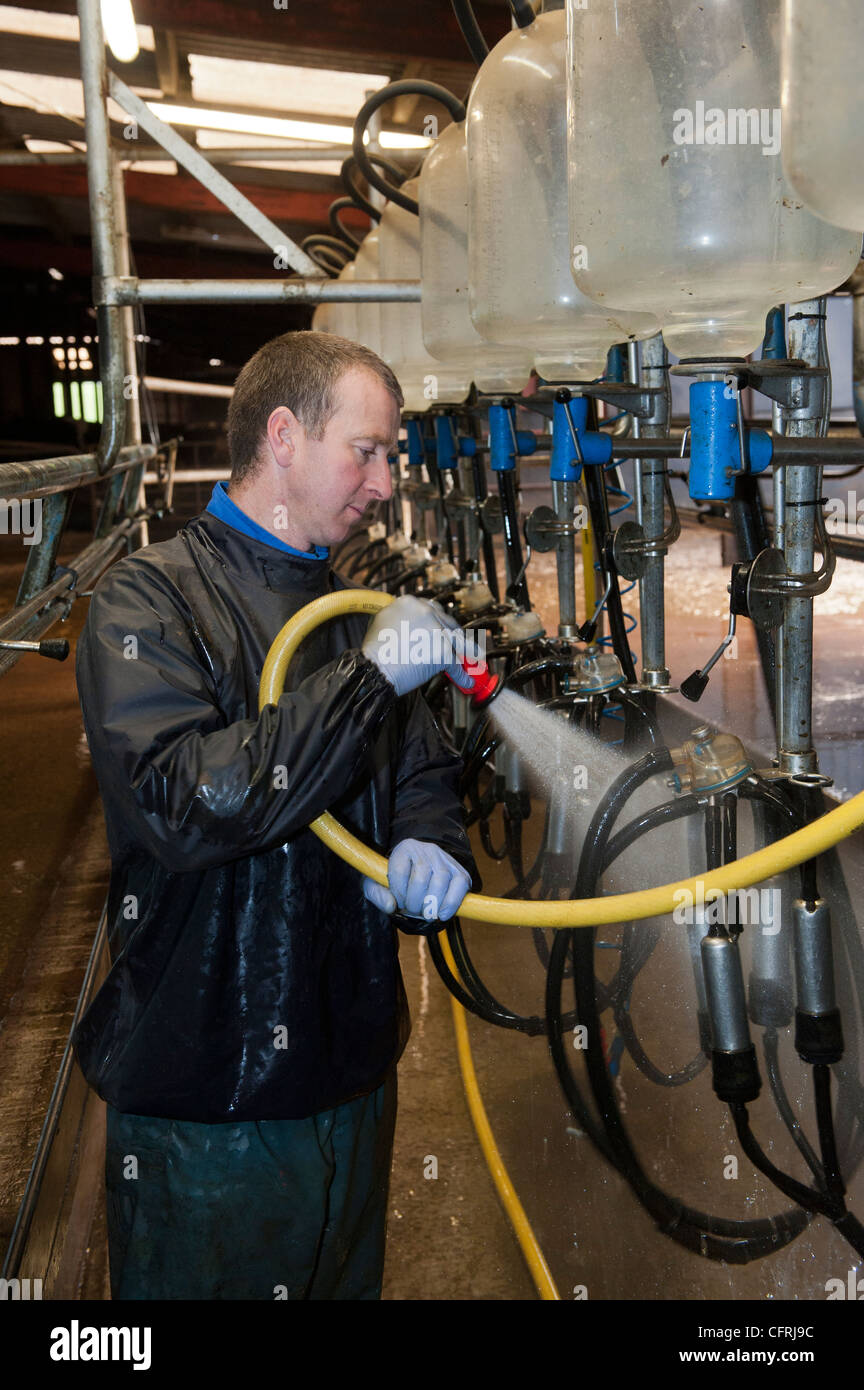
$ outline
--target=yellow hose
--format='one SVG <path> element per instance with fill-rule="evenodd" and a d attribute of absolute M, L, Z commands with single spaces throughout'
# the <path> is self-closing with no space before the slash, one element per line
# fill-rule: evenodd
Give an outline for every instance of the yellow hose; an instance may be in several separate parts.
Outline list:
<path fill-rule="evenodd" d="M 705 874 L 643 890 L 591 899 L 542 901 L 503 899 L 470 892 L 460 907 L 462 914 L 475 920 L 514 926 L 560 929 L 619 923 L 666 915 L 682 904 L 749 887 L 791 868 L 831 848 L 864 824 L 864 791 L 803 828 L 751 854 Z M 259 690 L 259 710 L 278 701 L 283 689 L 287 668 L 300 642 L 321 623 L 349 613 L 375 613 L 393 601 L 392 595 L 366 590 L 343 590 L 312 601 L 286 623 L 273 642 L 265 662 Z M 388 860 L 347 831 L 328 811 L 311 823 L 310 827 L 332 850 L 361 873 L 388 887 Z"/>
<path fill-rule="evenodd" d="M 479 1089 L 471 1048 L 465 1010 L 452 995 L 450 1000 L 456 1037 L 459 1062 L 466 1097 L 475 1131 L 494 1183 L 518 1241 L 541 1300 L 560 1301 L 560 1295 L 539 1244 L 512 1183 L 493 1135 Z M 440 938 L 443 954 L 453 975 L 458 978 L 459 972 L 446 936 L 443 932 Z"/>

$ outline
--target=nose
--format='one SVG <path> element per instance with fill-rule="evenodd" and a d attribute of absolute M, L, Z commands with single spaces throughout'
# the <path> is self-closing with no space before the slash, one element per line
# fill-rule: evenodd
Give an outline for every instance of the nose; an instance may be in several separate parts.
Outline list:
<path fill-rule="evenodd" d="M 369 489 L 373 496 L 381 500 L 389 500 L 393 492 L 393 488 L 388 454 L 382 449 L 376 459 L 374 471 L 368 479 Z"/>

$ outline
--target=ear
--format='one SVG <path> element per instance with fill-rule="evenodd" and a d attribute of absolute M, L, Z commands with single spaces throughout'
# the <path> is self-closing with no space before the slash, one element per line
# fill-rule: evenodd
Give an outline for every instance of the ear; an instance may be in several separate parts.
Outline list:
<path fill-rule="evenodd" d="M 271 412 L 267 422 L 267 440 L 276 463 L 282 467 L 289 467 L 297 458 L 298 450 L 305 439 L 305 430 L 293 412 L 287 406 L 279 406 Z"/>

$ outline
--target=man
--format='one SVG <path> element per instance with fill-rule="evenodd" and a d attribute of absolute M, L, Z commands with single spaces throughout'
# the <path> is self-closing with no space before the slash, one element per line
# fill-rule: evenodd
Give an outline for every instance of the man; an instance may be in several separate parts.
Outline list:
<path fill-rule="evenodd" d="M 113 1298 L 379 1298 L 396 1092 L 395 1069 L 410 1029 L 391 912 L 452 917 L 476 874 L 456 792 L 459 760 L 444 741 L 418 689 L 440 668 L 464 679 L 461 666 L 446 663 L 446 644 L 425 642 L 441 658 L 422 667 L 385 639 L 406 619 L 411 633 L 442 628 L 441 610 L 414 598 L 399 599 L 371 624 L 360 614 L 322 625 L 302 644 L 289 669 L 283 696 L 258 715 L 258 689 L 264 658 L 286 619 L 316 597 L 348 585 L 330 570 L 327 547 L 340 541 L 372 501 L 391 495 L 388 455 L 396 445 L 402 396 L 393 373 L 369 350 L 332 335 L 287 333 L 262 347 L 239 374 L 229 411 L 230 489 L 218 484 L 208 508 L 171 539 L 122 558 L 97 585 L 77 654 L 78 695 L 104 806 L 112 866 L 107 910 L 112 970 L 79 1026 L 75 1047 L 84 1075 L 108 1103 L 106 1173 Z M 325 809 L 390 858 L 389 889 L 362 879 L 306 827 Z"/>

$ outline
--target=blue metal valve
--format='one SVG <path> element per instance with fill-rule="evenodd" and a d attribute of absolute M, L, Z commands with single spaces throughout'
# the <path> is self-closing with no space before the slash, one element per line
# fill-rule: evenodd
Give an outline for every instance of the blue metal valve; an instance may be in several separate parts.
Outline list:
<path fill-rule="evenodd" d="M 489 440 L 491 469 L 497 472 L 506 472 L 514 470 L 516 455 L 524 456 L 536 453 L 537 441 L 533 432 L 515 429 L 515 411 L 513 405 L 494 404 L 489 407 Z"/>
<path fill-rule="evenodd" d="M 422 465 L 425 461 L 425 444 L 419 420 L 409 418 L 406 422 L 408 453 L 408 463 L 412 466 Z"/>
<path fill-rule="evenodd" d="M 439 469 L 451 470 L 457 467 L 457 443 L 451 417 L 444 415 L 437 415 L 434 420 L 436 451 L 436 462 Z"/>
<path fill-rule="evenodd" d="M 554 481 L 577 482 L 581 475 L 581 464 L 573 437 L 576 427 L 570 412 L 570 401 L 556 399 L 553 406 L 553 440 L 551 452 L 550 477 Z"/>
<path fill-rule="evenodd" d="M 724 380 L 693 382 L 690 388 L 690 416 L 691 426 L 689 492 L 693 500 L 730 500 L 735 494 L 735 476 L 742 472 L 742 449 L 739 433 L 737 394 Z M 771 461 L 773 450 L 770 434 L 763 430 L 750 428 L 743 431 L 743 470 L 755 473 L 763 471 Z"/>

